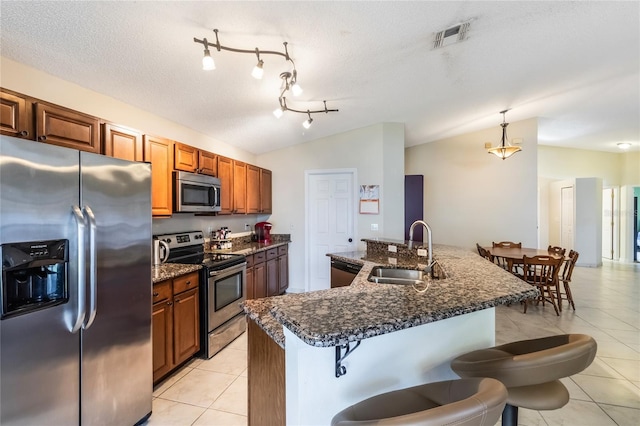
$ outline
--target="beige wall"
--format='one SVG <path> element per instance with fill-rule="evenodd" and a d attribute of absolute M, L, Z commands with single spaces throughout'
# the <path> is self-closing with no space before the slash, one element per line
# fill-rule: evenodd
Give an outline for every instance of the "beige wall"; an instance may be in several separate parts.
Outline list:
<path fill-rule="evenodd" d="M 404 215 L 404 173 L 403 169 L 404 141 L 404 125 L 395 123 L 383 123 L 339 134 L 264 154 L 258 157 L 258 165 L 273 170 L 273 198 L 274 210 L 270 220 L 274 225 L 273 231 L 291 233 L 292 243 L 290 247 L 290 286 L 294 292 L 306 288 L 305 255 L 306 246 L 305 233 L 305 170 L 357 169 L 357 185 L 380 185 L 380 215 L 357 215 L 356 232 L 354 238 L 359 244 L 360 250 L 366 246 L 359 239 L 381 237 L 402 238 L 402 223 Z M 373 223 L 378 224 L 379 230 L 375 232 L 370 230 Z"/>
<path fill-rule="evenodd" d="M 537 247 L 537 119 L 531 119 L 509 124 L 508 130 L 509 138 L 523 138 L 522 151 L 508 159 L 502 160 L 487 153 L 483 143 L 491 141 L 494 146 L 500 141 L 501 130 L 497 127 L 408 148 L 405 152 L 405 174 L 424 175 L 425 188 L 424 197 L 424 219 L 432 226 L 434 242 L 474 248 L 476 243 L 489 246 L 492 241 L 507 240 L 521 242 L 526 246 Z"/>

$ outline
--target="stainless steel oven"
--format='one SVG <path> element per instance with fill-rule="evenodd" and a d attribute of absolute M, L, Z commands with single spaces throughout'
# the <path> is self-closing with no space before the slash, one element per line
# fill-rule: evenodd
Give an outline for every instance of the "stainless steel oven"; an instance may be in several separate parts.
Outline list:
<path fill-rule="evenodd" d="M 175 234 L 166 234 L 153 237 L 167 243 L 170 248 L 167 263 L 201 264 L 199 300 L 200 298 L 200 327 L 201 355 L 209 359 L 246 330 L 246 321 L 240 305 L 246 298 L 246 260 L 244 255 L 221 253 L 204 253 L 203 233 L 199 231 L 192 231 Z"/>
<path fill-rule="evenodd" d="M 174 206 L 174 211 L 179 212 L 217 212 L 221 210 L 221 182 L 218 178 L 206 175 L 183 172 L 173 172 Z"/>

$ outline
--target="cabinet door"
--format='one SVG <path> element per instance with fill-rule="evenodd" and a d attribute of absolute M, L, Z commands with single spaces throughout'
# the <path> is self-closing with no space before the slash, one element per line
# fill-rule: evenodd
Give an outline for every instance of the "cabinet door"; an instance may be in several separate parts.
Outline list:
<path fill-rule="evenodd" d="M 247 167 L 246 163 L 233 160 L 233 205 L 234 203 L 233 213 L 238 213 L 242 214 L 246 213 L 246 192 L 247 186 L 246 179 Z"/>
<path fill-rule="evenodd" d="M 266 265 L 265 261 L 263 262 L 254 264 L 254 294 L 255 298 L 261 298 L 267 296 L 267 288 Z"/>
<path fill-rule="evenodd" d="M 288 287 L 288 255 L 284 255 L 277 258 L 278 262 L 278 294 L 283 294 Z"/>
<path fill-rule="evenodd" d="M 174 296 L 174 346 L 175 364 L 178 365 L 188 359 L 200 349 L 199 326 L 199 305 L 198 288 L 194 288 Z"/>
<path fill-rule="evenodd" d="M 198 168 L 198 151 L 196 148 L 183 144 L 176 142 L 174 145 L 174 159 L 173 168 L 177 170 L 195 173 Z"/>
<path fill-rule="evenodd" d="M 218 156 L 218 177 L 221 181 L 221 209 L 219 214 L 231 214 L 233 211 L 233 160 L 226 157 Z"/>
<path fill-rule="evenodd" d="M 174 367 L 173 356 L 173 303 L 170 299 L 153 305 L 152 314 L 152 331 L 153 365 L 153 381 L 156 382 L 170 371 Z"/>
<path fill-rule="evenodd" d="M 143 161 L 143 152 L 142 133 L 135 130 L 109 123 L 103 123 L 102 142 L 105 155 L 125 160 L 134 161 Z"/>
<path fill-rule="evenodd" d="M 246 207 L 246 213 L 250 214 L 253 213 L 260 213 L 260 170 L 258 167 L 251 165 L 247 165 L 246 172 L 246 192 L 247 196 Z"/>
<path fill-rule="evenodd" d="M 172 141 L 162 138 L 145 135 L 143 136 L 144 143 L 144 161 L 152 163 L 152 214 L 155 216 L 170 216 L 172 213 L 172 204 L 173 192 L 171 179 L 172 175 L 171 165 L 173 164 L 173 145 Z"/>
<path fill-rule="evenodd" d="M 278 265 L 277 258 L 266 261 L 267 294 L 269 296 L 273 296 L 278 295 Z"/>
<path fill-rule="evenodd" d="M 33 135 L 31 114 L 31 103 L 25 98 L 11 93 L 3 92 L 0 92 L 0 134 L 29 139 L 33 139 Z"/>
<path fill-rule="evenodd" d="M 260 169 L 260 212 L 272 214 L 272 171 L 265 169 Z"/>
<path fill-rule="evenodd" d="M 212 176 L 217 176 L 217 155 L 213 153 L 205 151 L 198 151 L 199 155 L 198 160 L 199 173 Z"/>
<path fill-rule="evenodd" d="M 97 118 L 64 108 L 48 104 L 35 102 L 36 140 L 47 143 L 99 154 L 102 154 L 100 136 L 99 121 Z"/>
<path fill-rule="evenodd" d="M 246 294 L 245 296 L 247 300 L 254 299 L 255 297 L 255 292 L 254 273 L 254 269 L 253 267 L 249 268 L 249 266 L 246 270 Z"/>

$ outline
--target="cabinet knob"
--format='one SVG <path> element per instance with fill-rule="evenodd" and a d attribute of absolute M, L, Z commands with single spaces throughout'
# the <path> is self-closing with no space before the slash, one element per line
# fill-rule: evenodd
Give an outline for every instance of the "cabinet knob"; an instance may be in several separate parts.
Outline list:
<path fill-rule="evenodd" d="M 169 306 L 173 304 L 173 302 L 172 301 L 168 301 L 167 304 L 168 306 L 169 304 Z"/>
<path fill-rule="evenodd" d="M 24 130 L 20 132 L 19 131 L 19 136 L 23 137 L 27 137 L 29 133 L 28 131 Z"/>
<path fill-rule="evenodd" d="M 153 295 L 153 297 L 158 297 L 159 295 L 159 293 L 158 292 L 154 292 Z"/>
<path fill-rule="evenodd" d="M 37 138 L 41 141 L 45 141 L 47 140 L 47 136 L 46 135 L 42 135 Z"/>
<path fill-rule="evenodd" d="M 191 284 L 191 281 L 186 281 L 186 284 L 187 286 Z"/>

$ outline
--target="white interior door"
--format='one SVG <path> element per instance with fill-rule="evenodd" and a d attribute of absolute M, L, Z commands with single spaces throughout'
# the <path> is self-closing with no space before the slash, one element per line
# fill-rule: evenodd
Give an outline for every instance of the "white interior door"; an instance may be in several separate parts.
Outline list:
<path fill-rule="evenodd" d="M 613 234 L 612 236 L 613 228 L 613 210 L 612 206 L 613 200 L 613 192 L 611 188 L 603 189 L 602 208 L 602 257 L 608 259 L 612 259 L 613 255 Z"/>
<path fill-rule="evenodd" d="M 572 187 L 565 187 L 561 188 L 561 247 L 568 249 L 572 249 L 574 246 L 573 234 L 574 222 L 574 188 Z"/>
<path fill-rule="evenodd" d="M 356 248 L 355 223 L 355 171 L 330 171 L 307 172 L 307 188 L 306 192 L 307 206 L 307 253 L 308 291 L 326 289 L 330 288 L 330 259 L 325 254 L 352 251 Z"/>

